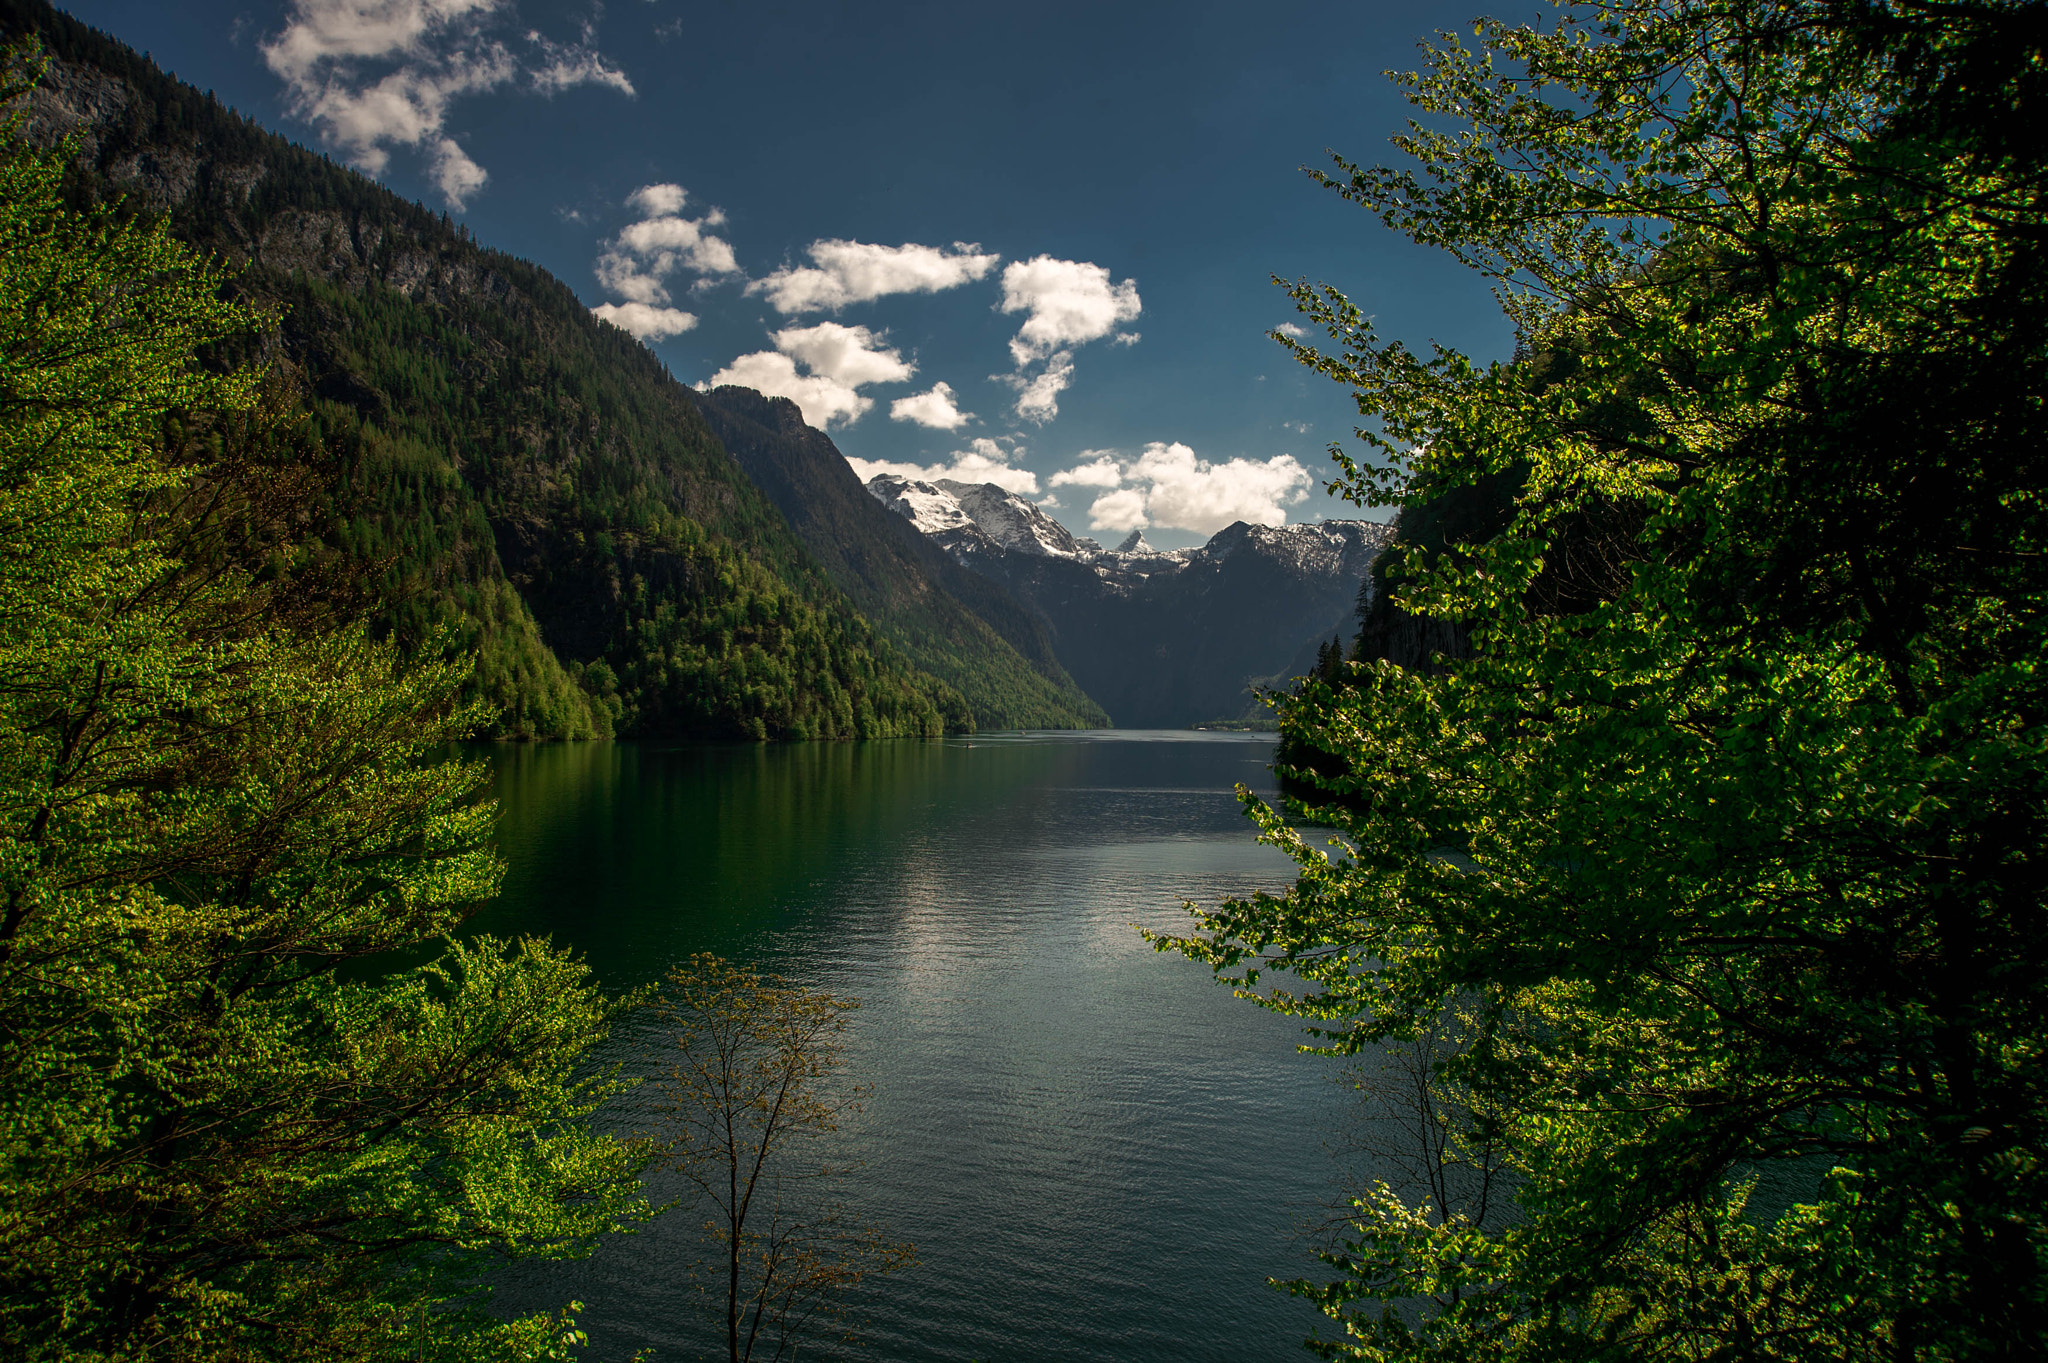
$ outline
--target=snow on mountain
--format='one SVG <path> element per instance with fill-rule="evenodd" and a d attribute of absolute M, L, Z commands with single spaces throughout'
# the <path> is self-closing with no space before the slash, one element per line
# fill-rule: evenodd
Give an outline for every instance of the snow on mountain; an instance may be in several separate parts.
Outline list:
<path fill-rule="evenodd" d="M 969 484 L 952 480 L 939 480 L 934 487 L 953 497 L 962 513 L 972 520 L 992 540 L 1006 550 L 1050 557 L 1076 559 L 1091 557 L 1089 549 L 1059 523 L 1021 497 L 992 484 Z"/>
<path fill-rule="evenodd" d="M 877 476 L 866 483 L 869 492 L 890 509 L 910 520 L 917 529 L 927 535 L 936 537 L 973 526 L 974 522 L 956 498 L 927 483 L 886 474 Z"/>
<path fill-rule="evenodd" d="M 1030 502 L 995 485 L 944 480 L 924 482 L 880 474 L 867 484 L 869 492 L 965 563 L 977 555 L 1006 552 L 1081 562 L 1111 581 L 1169 575 L 1197 562 L 1217 563 L 1248 548 L 1307 579 L 1341 572 L 1357 548 L 1379 548 L 1388 533 L 1386 526 L 1364 521 L 1334 521 L 1274 527 L 1234 523 L 1197 548 L 1161 552 L 1135 529 L 1111 551 L 1094 540 L 1076 537 Z"/>
<path fill-rule="evenodd" d="M 1174 727 L 1215 718 L 1239 718 L 1258 709 L 1253 689 L 1285 674 L 1292 660 L 1350 632 L 1362 579 L 1391 535 L 1391 526 L 1361 521 L 1331 521 L 1275 527 L 1233 523 L 1198 548 L 1161 552 L 1134 532 L 1111 550 L 1071 534 L 1037 507 L 1000 487 L 956 482 L 917 483 L 885 475 L 868 482 L 869 493 L 909 520 L 965 568 L 993 580 L 1045 619 L 1062 667 L 1121 725 Z"/>
<path fill-rule="evenodd" d="M 1216 533 L 1202 548 L 1192 551 L 1192 559 L 1216 562 L 1250 548 L 1306 578 L 1327 576 L 1339 572 L 1358 547 L 1382 548 L 1391 534 L 1391 527 L 1379 523 L 1347 520 L 1318 522 L 1277 527 L 1255 526 L 1240 521 Z"/>

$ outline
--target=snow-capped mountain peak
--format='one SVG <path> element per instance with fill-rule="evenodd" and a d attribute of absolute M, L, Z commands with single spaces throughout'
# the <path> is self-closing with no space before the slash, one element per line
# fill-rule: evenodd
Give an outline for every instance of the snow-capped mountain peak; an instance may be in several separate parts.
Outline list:
<path fill-rule="evenodd" d="M 890 509 L 905 517 L 922 533 L 935 537 L 973 527 L 974 522 L 956 498 L 929 483 L 883 474 L 871 479 L 867 485 L 869 492 Z"/>
<path fill-rule="evenodd" d="M 1133 530 L 1114 550 L 1105 550 L 1095 540 L 1076 537 L 1031 502 L 996 485 L 953 481 L 922 482 L 881 474 L 867 483 L 869 492 L 963 562 L 979 556 L 1014 554 L 1088 564 L 1105 582 L 1127 588 L 1148 579 L 1170 576 L 1197 564 L 1216 565 L 1246 550 L 1304 581 L 1359 569 L 1352 561 L 1361 550 L 1369 557 L 1387 539 L 1388 527 L 1361 521 L 1333 521 L 1272 527 L 1237 522 L 1221 530 L 1200 548 L 1162 551 L 1147 543 L 1141 530 Z"/>
<path fill-rule="evenodd" d="M 1088 550 L 1064 527 L 1023 498 L 994 484 L 969 484 L 952 480 L 940 480 L 934 487 L 953 497 L 959 507 L 986 535 L 1006 550 L 1059 558 L 1088 558 Z"/>

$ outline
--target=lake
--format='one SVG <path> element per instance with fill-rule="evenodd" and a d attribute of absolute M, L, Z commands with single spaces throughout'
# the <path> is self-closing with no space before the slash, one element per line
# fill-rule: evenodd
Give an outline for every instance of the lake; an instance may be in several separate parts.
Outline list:
<path fill-rule="evenodd" d="M 865 1162 L 848 1189 L 856 1215 L 917 1246 L 920 1263 L 861 1291 L 862 1346 L 811 1343 L 805 1355 L 913 1360 L 1293 1360 L 1320 1317 L 1264 1280 L 1313 1272 L 1301 1228 L 1334 1193 L 1339 1169 L 1325 1150 L 1347 1101 L 1329 1062 L 1296 1053 L 1299 1025 L 1232 998 L 1202 966 L 1151 951 L 1132 926 L 1182 927 L 1181 904 L 1289 884 L 1290 863 L 1255 842 L 1231 792 L 1238 782 L 1269 793 L 1272 735 L 1112 732 L 981 736 L 943 742 L 764 745 L 582 744 L 494 748 L 506 893 L 472 924 L 482 931 L 546 933 L 581 950 L 608 988 L 655 982 L 669 965 L 705 949 L 864 1001 L 849 1030 L 848 1070 L 874 1089 L 864 1111 L 834 1137 L 839 1155 Z M 524 1265 L 500 1287 L 500 1306 L 527 1310 L 582 1299 L 594 1357 L 623 1360 L 650 1346 L 661 1359 L 708 1357 L 712 1336 L 687 1278 L 693 1223 L 678 1213 L 575 1264 Z M 641 1074 L 659 1065 L 665 1042 L 649 1017 L 614 1038 L 609 1054 Z"/>

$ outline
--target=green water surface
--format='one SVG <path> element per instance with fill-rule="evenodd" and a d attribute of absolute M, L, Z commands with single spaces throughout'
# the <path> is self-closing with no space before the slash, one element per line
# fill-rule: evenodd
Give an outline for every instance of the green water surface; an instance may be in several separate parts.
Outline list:
<path fill-rule="evenodd" d="M 1300 1229 L 1333 1193 L 1337 1171 L 1324 1148 L 1345 1101 L 1322 1061 L 1296 1054 L 1297 1026 L 1233 998 L 1199 966 L 1151 951 L 1132 926 L 1178 927 L 1182 902 L 1285 886 L 1290 863 L 1254 842 L 1231 788 L 1270 790 L 1271 735 L 1109 732 L 1094 734 L 982 736 L 969 741 L 780 745 L 565 745 L 493 749 L 507 892 L 474 923 L 481 931 L 545 933 L 579 948 L 610 987 L 649 983 L 690 953 L 707 949 L 862 999 L 847 1050 L 849 1070 L 874 1088 L 864 1113 L 835 1138 L 837 1155 L 863 1164 L 852 1191 L 857 1214 L 918 1245 L 921 1264 L 862 1292 L 863 1344 L 808 1344 L 804 1356 L 924 1359 L 1294 1359 L 1317 1317 L 1264 1282 L 1314 1271 Z M 689 1286 L 690 1222 L 676 1215 L 579 1263 L 522 1267 L 500 1290 L 508 1308 L 584 1300 L 595 1357 L 624 1359 L 649 1346 L 663 1359 L 710 1356 L 702 1303 Z M 658 1067 L 666 1040 L 646 1018 L 613 1041 L 611 1054 L 639 1074 Z"/>

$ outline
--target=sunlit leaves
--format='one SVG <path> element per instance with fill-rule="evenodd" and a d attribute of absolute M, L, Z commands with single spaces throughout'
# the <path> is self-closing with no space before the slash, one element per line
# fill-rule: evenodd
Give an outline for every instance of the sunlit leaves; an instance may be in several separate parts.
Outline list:
<path fill-rule="evenodd" d="M 1304 684 L 1280 705 L 1306 817 L 1338 829 L 1346 854 L 1328 858 L 1278 812 L 1249 801 L 1264 838 L 1296 859 L 1294 889 L 1208 909 L 1182 948 L 1246 991 L 1309 1020 L 1322 1046 L 1356 1051 L 1427 1033 L 1454 1007 L 1471 1025 L 1438 1074 L 1501 1125 L 1500 1159 L 1520 1180 L 1513 1224 L 1466 1225 L 1457 1208 L 1393 1189 L 1363 1200 L 1335 1282 L 1300 1286 L 1344 1326 L 1330 1354 L 1370 1358 L 1945 1358 L 2042 1348 L 2048 1083 L 2032 1022 L 2047 1011 L 2048 694 L 2040 674 L 2048 600 L 2040 498 L 2048 358 L 2040 158 L 2008 134 L 2044 69 L 2037 9 L 1634 0 L 1523 27 L 1482 21 L 1474 47 L 1447 35 L 1407 86 L 1420 112 L 1400 170 L 1339 163 L 1326 185 L 1494 277 L 1522 346 L 1515 363 L 1486 367 L 1388 342 L 1333 288 L 1292 289 L 1333 342 L 1295 355 L 1355 392 L 1370 460 L 1339 455 L 1335 491 L 1405 511 L 1387 587 L 1405 612 L 1457 625 L 1474 651 L 1412 671 L 1376 660 Z M 1441 508 L 1492 499 L 1464 539 L 1407 534 Z"/>
<path fill-rule="evenodd" d="M 629 1000 L 605 1000 L 579 963 L 543 942 L 443 941 L 499 881 L 481 764 L 444 759 L 479 716 L 456 701 L 468 660 L 410 659 L 351 616 L 360 601 L 310 532 L 313 443 L 280 376 L 207 367 L 201 350 L 265 322 L 222 300 L 224 277 L 145 222 L 65 207 L 64 151 L 28 149 L 13 122 L 0 143 L 0 1109 L 0 1353 L 24 1359 L 561 1358 L 576 1339 L 565 1316 L 499 1323 L 474 1308 L 481 1264 L 494 1255 L 571 1253 L 638 1214 L 640 1149 L 592 1131 L 588 1119 L 615 1085 L 583 1059 Z M 396 952 L 438 958 L 407 971 Z"/>

